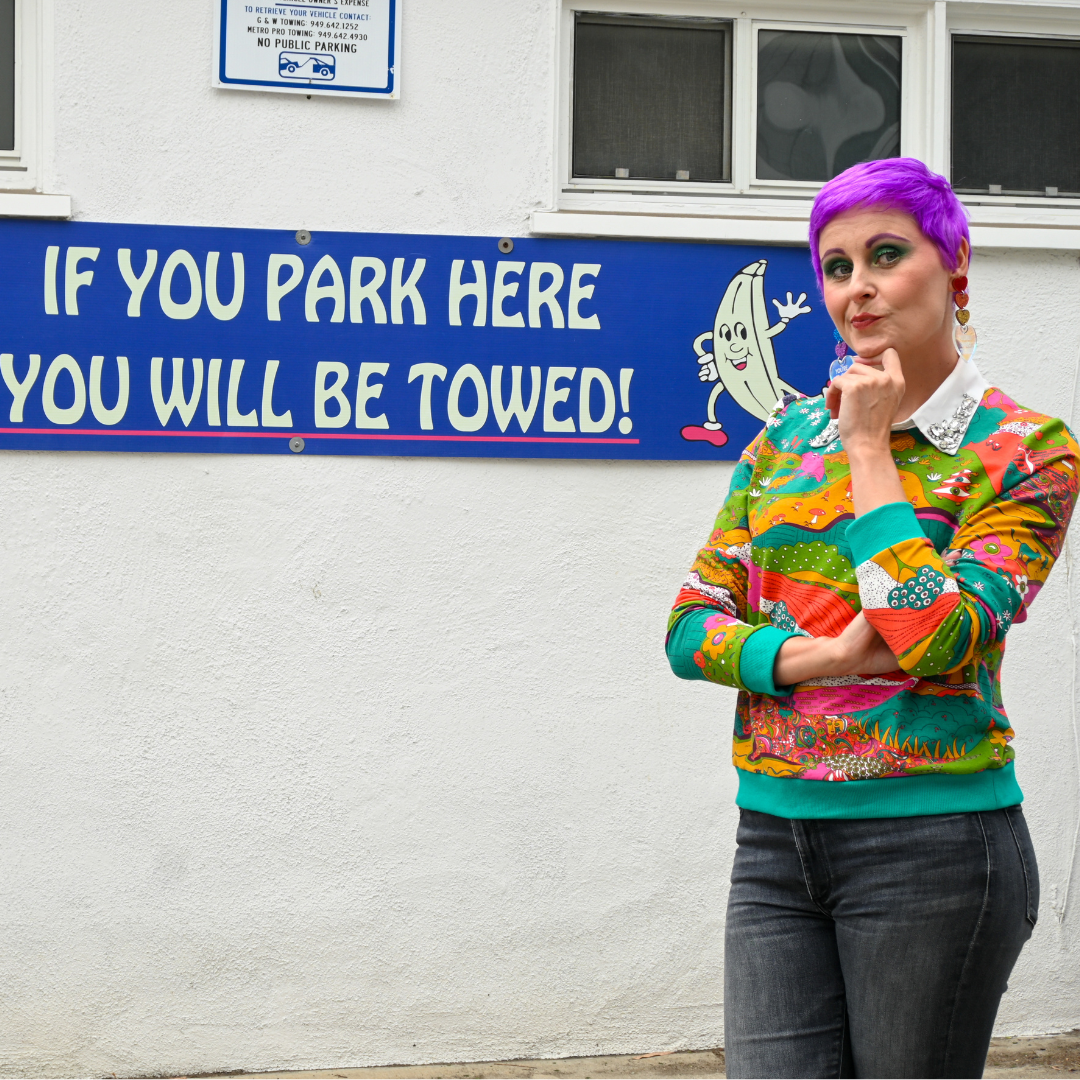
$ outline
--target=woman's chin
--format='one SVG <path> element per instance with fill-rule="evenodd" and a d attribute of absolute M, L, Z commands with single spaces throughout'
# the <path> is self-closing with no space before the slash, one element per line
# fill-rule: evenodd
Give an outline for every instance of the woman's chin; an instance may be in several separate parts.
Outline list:
<path fill-rule="evenodd" d="M 850 343 L 858 356 L 867 359 L 878 357 L 888 348 L 896 348 L 894 341 L 888 336 L 877 334 L 868 334 L 864 335 L 853 335 L 856 339 Z"/>

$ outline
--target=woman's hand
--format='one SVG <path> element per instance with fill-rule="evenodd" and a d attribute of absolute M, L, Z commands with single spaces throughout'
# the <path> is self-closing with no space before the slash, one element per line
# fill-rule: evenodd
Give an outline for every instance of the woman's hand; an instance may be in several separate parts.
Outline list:
<path fill-rule="evenodd" d="M 836 640 L 843 658 L 842 663 L 845 669 L 837 674 L 874 675 L 897 671 L 900 666 L 897 659 L 881 636 L 860 611 Z"/>
<path fill-rule="evenodd" d="M 856 674 L 863 675 L 874 675 L 897 671 L 900 666 L 895 656 L 878 633 L 860 611 L 837 638 L 789 638 L 777 653 L 773 675 L 776 686 L 792 685 L 818 677 Z"/>
<path fill-rule="evenodd" d="M 861 447 L 888 451 L 891 429 L 906 389 L 902 368 L 896 350 L 889 348 L 876 357 L 857 357 L 847 372 L 833 381 L 826 393 L 826 403 L 833 418 L 839 420 L 839 432 L 842 444 L 848 452 Z"/>
<path fill-rule="evenodd" d="M 907 497 L 892 458 L 891 445 L 891 427 L 905 392 L 905 381 L 897 352 L 889 347 L 877 357 L 865 358 L 858 357 L 846 373 L 834 380 L 826 392 L 826 402 L 833 417 L 839 419 L 839 435 L 850 464 L 854 514 L 858 517 L 887 504 L 906 501 Z"/>

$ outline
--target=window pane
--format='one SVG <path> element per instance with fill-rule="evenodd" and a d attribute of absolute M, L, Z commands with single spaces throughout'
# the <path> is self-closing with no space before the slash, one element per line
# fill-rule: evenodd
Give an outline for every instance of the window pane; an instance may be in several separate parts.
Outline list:
<path fill-rule="evenodd" d="M 574 63 L 573 176 L 704 181 L 728 181 L 727 146 L 730 24 L 708 20 L 675 20 L 579 15 L 576 22 Z"/>
<path fill-rule="evenodd" d="M 15 106 L 15 79 L 14 75 L 15 59 L 15 0 L 0 0 L 0 150 L 14 150 Z"/>
<path fill-rule="evenodd" d="M 986 192 L 998 184 L 1002 193 L 1044 195 L 1048 186 L 1062 193 L 1080 194 L 1080 141 L 1077 117 L 1080 106 L 1080 43 L 977 37 L 953 37 L 952 182 L 957 191 Z"/>
<path fill-rule="evenodd" d="M 900 149 L 901 38 L 893 36 L 761 30 L 758 39 L 757 174 L 759 179 L 826 181 L 857 162 L 898 156 Z"/>

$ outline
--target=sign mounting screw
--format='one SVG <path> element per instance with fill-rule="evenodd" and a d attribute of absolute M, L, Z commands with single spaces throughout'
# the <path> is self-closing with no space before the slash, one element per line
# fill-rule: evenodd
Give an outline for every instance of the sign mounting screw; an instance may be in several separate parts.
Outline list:
<path fill-rule="evenodd" d="M 311 241 L 311 233 L 305 229 L 301 229 L 296 232 L 295 237 L 297 243 L 303 246 L 308 245 Z"/>
<path fill-rule="evenodd" d="M 300 437 L 294 437 L 289 442 L 289 447 L 292 452 L 297 453 L 301 453 L 305 448 L 305 440 Z"/>
<path fill-rule="evenodd" d="M 505 237 L 498 240 L 498 248 L 501 253 L 508 254 L 513 251 L 514 246 L 514 242 L 511 238 Z"/>

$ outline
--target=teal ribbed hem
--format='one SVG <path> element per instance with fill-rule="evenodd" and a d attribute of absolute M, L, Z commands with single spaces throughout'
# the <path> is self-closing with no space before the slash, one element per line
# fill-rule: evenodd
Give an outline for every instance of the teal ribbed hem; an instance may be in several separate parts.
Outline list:
<path fill-rule="evenodd" d="M 1014 774 L 1014 766 L 1012 762 L 1001 768 L 963 775 L 945 774 L 924 774 L 886 779 L 843 781 L 828 781 L 785 778 L 739 770 L 737 806 L 789 819 L 852 819 L 889 818 L 1001 809 L 1022 803 L 1023 795 Z"/>
<path fill-rule="evenodd" d="M 716 613 L 710 609 L 695 609 L 683 615 L 669 633 L 666 644 L 666 653 L 671 669 L 677 677 L 687 680 L 705 680 L 705 676 L 701 668 L 695 663 L 694 658 L 706 636 L 704 624 L 706 619 Z"/>
<path fill-rule="evenodd" d="M 912 505 L 906 501 L 886 504 L 862 515 L 848 525 L 845 537 L 852 550 L 852 565 L 856 567 L 893 545 L 911 539 L 926 539 Z"/>
<path fill-rule="evenodd" d="M 744 643 L 739 660 L 739 678 L 750 692 L 774 696 L 785 696 L 791 693 L 791 686 L 776 687 L 773 680 L 774 667 L 777 654 L 785 642 L 792 637 L 800 636 L 769 625 L 763 625 L 754 631 Z"/>

